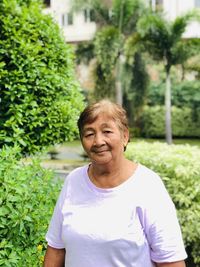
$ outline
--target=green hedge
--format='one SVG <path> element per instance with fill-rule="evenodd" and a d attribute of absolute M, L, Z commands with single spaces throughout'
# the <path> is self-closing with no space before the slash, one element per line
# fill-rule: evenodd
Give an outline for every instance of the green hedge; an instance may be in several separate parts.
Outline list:
<path fill-rule="evenodd" d="M 172 106 L 172 128 L 173 136 L 178 137 L 200 137 L 200 110 L 199 108 L 195 117 L 191 108 L 187 107 L 179 108 L 175 106 Z M 142 116 L 142 136 L 149 137 L 164 137 L 165 135 L 165 111 L 164 106 L 145 106 Z"/>
<path fill-rule="evenodd" d="M 198 147 L 186 145 L 170 145 L 159 143 L 153 143 L 140 142 L 128 144 L 126 155 L 130 159 L 139 162 L 150 168 L 159 174 L 162 178 L 176 206 L 182 229 L 184 239 L 189 257 L 188 261 L 197 263 L 189 266 L 200 266 L 200 192 L 200 150 Z"/>
<path fill-rule="evenodd" d="M 176 80 L 172 81 L 172 91 L 171 89 L 172 98 L 171 96 L 172 105 L 179 107 L 189 107 L 193 109 L 195 112 L 195 110 L 199 105 L 200 107 L 200 82 L 199 80 L 183 81 L 174 81 Z M 151 106 L 159 105 L 163 105 L 165 97 L 165 94 L 166 86 L 165 82 L 154 82 L 156 81 L 152 82 L 148 90 L 147 95 L 147 104 Z M 176 69 L 176 73 L 177 75 L 177 71 Z"/>
<path fill-rule="evenodd" d="M 78 132 L 76 122 L 80 112 L 83 108 L 83 98 L 75 74 L 74 57 L 73 48 L 66 43 L 58 25 L 53 20 L 50 16 L 43 14 L 41 7 L 37 2 L 43 2 L 39 0 L 4 0 L 0 2 L 0 88 L 1 92 L 0 97 L 0 149 L 5 145 L 13 146 L 16 142 L 20 147 L 23 154 L 33 154 L 41 150 L 45 147 L 71 140 L 78 136 Z"/>
<path fill-rule="evenodd" d="M 0 151 L 0 266 L 17 267 L 37 267 L 42 266 L 43 259 L 46 248 L 45 235 L 59 191 L 62 183 L 54 180 L 52 172 L 41 167 L 38 161 L 26 165 L 19 161 L 18 158 L 20 152 L 18 148 L 4 149 Z"/>

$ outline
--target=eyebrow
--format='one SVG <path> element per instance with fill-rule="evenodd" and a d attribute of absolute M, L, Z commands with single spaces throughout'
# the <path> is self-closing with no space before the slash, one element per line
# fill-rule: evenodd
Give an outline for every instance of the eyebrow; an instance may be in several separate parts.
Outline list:
<path fill-rule="evenodd" d="M 95 130 L 91 127 L 88 127 L 83 129 L 83 133 L 87 132 L 88 131 L 93 131 Z"/>
<path fill-rule="evenodd" d="M 94 128 L 93 128 L 89 126 L 87 128 L 87 125 L 84 129 L 83 127 L 83 133 L 87 132 L 88 131 L 94 131 Z M 108 123 L 104 123 L 100 126 L 103 128 L 111 128 L 111 127 Z"/>

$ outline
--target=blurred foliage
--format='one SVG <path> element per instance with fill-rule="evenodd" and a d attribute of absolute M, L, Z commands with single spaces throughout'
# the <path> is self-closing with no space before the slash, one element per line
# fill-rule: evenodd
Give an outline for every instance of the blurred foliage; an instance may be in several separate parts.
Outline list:
<path fill-rule="evenodd" d="M 90 60 L 94 58 L 94 45 L 92 41 L 88 42 L 82 42 L 76 45 L 75 49 L 76 57 L 76 63 L 79 64 L 82 62 L 85 64 L 87 64 L 91 61 Z"/>
<path fill-rule="evenodd" d="M 86 8 L 93 10 L 95 21 L 97 24 L 97 32 L 93 43 L 94 47 L 92 48 L 89 43 L 85 51 L 82 45 L 77 50 L 77 54 L 80 59 L 81 56 L 85 63 L 85 56 L 86 54 L 88 59 L 91 59 L 90 55 L 94 52 L 93 56 L 96 60 L 96 65 L 93 71 L 95 82 L 94 99 L 98 100 L 106 97 L 116 101 L 117 91 L 117 84 L 120 84 L 119 88 L 122 88 L 122 93 L 124 104 L 129 108 L 128 115 L 133 114 L 132 105 L 130 105 L 130 101 L 136 101 L 131 98 L 140 94 L 139 98 L 143 101 L 145 95 L 143 93 L 146 89 L 146 84 L 145 80 L 147 74 L 145 70 L 141 55 L 140 56 L 140 60 L 137 61 L 125 58 L 125 49 L 126 41 L 129 35 L 136 31 L 136 25 L 140 16 L 145 13 L 146 9 L 141 0 L 128 0 L 124 1 L 120 0 L 110 1 L 102 1 L 98 0 L 94 1 L 86 0 L 87 1 L 79 0 L 73 0 L 73 10 L 82 10 Z M 140 79 L 145 82 L 140 82 L 140 89 L 142 90 L 137 91 L 137 85 L 128 89 L 127 86 L 127 78 L 128 82 L 132 84 Z M 125 80 L 124 76 L 125 70 L 127 74 Z M 129 65 L 127 60 L 131 61 Z"/>
<path fill-rule="evenodd" d="M 118 29 L 112 26 L 107 26 L 98 31 L 95 38 L 94 43 L 94 49 L 97 62 L 96 61 L 95 80 L 95 90 L 94 95 L 96 100 L 100 99 L 105 97 L 114 98 L 115 94 L 114 86 L 115 82 L 115 69 L 116 63 L 118 56 L 119 51 L 122 44 L 122 37 L 120 34 Z"/>
<path fill-rule="evenodd" d="M 185 31 L 188 24 L 195 19 L 199 20 L 199 11 L 191 11 L 183 15 L 176 17 L 174 21 L 169 21 L 163 12 L 159 12 L 157 13 L 153 12 L 149 12 L 147 16 L 142 16 L 137 25 L 137 29 L 139 34 L 138 39 L 141 43 L 141 46 L 145 51 L 148 50 L 148 52 L 154 59 L 159 61 L 162 60 L 168 73 L 173 65 L 182 64 L 196 52 L 198 51 L 199 46 L 199 42 L 195 42 L 194 40 L 189 40 L 187 41 L 182 38 L 182 36 Z"/>
<path fill-rule="evenodd" d="M 196 116 L 194 117 L 192 109 L 188 107 L 184 107 L 180 108 L 181 107 L 172 106 L 171 112 L 172 114 L 172 128 L 174 137 L 200 137 L 200 108 L 198 107 L 196 111 Z M 165 110 L 164 106 L 145 106 L 142 116 L 142 131 L 141 135 L 147 137 L 157 137 L 162 138 L 165 136 L 164 119 Z"/>
<path fill-rule="evenodd" d="M 124 88 L 124 99 L 123 104 L 127 112 L 130 127 L 142 128 L 141 127 L 141 118 L 143 110 L 144 105 L 146 101 L 147 95 L 147 90 L 149 83 L 150 78 L 149 77 L 144 60 L 140 53 L 135 53 L 132 58 L 132 60 L 127 60 L 125 64 L 124 63 L 124 67 L 122 75 L 122 81 Z M 132 64 L 133 62 L 134 60 L 134 64 Z"/>
<path fill-rule="evenodd" d="M 195 49 L 199 48 L 199 43 L 197 46 L 195 42 L 187 42 L 183 40 L 183 35 L 187 27 L 191 22 L 195 20 L 199 21 L 200 17 L 200 14 L 198 10 L 193 10 L 188 12 L 181 16 L 177 16 L 173 21 L 169 20 L 165 15 L 164 12 L 149 12 L 146 16 L 142 16 L 139 20 L 137 24 L 137 36 L 133 35 L 132 45 L 134 41 L 141 51 L 147 52 L 153 59 L 162 63 L 164 67 L 165 71 L 166 88 L 165 91 L 165 134 L 167 143 L 170 144 L 172 143 L 172 133 L 171 110 L 171 70 L 174 65 L 180 64 L 183 66 L 194 54 Z"/>
<path fill-rule="evenodd" d="M 191 80 L 193 81 L 188 81 L 176 82 L 172 84 L 172 105 L 174 105 L 178 107 L 189 107 L 193 109 L 194 109 L 200 106 L 200 81 L 196 80 Z M 164 103 L 165 84 L 162 82 L 152 82 L 147 93 L 147 104 L 152 106 L 155 105 L 163 105 Z"/>

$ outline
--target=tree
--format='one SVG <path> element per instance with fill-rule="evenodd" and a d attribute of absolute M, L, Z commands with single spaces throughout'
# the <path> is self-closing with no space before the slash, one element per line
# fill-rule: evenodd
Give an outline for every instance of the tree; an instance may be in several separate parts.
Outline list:
<path fill-rule="evenodd" d="M 194 56 L 190 58 L 190 59 L 183 64 L 183 78 L 184 76 L 186 71 L 193 71 L 191 72 L 195 73 L 195 78 L 199 80 L 200 80 L 200 55 L 199 51 L 200 43 L 200 38 L 193 38 L 195 39 L 191 39 L 192 47 L 193 49 L 194 47 Z"/>
<path fill-rule="evenodd" d="M 131 34 L 136 31 L 136 25 L 139 18 L 144 12 L 145 8 L 140 0 L 123 0 L 103 1 L 97 0 L 93 1 L 87 0 L 86 1 L 80 0 L 75 0 L 72 7 L 76 10 L 84 9 L 85 8 L 93 10 L 95 19 L 97 24 L 97 33 L 94 40 L 94 54 L 97 60 L 96 71 L 96 97 L 100 98 L 103 96 L 113 98 L 118 103 L 122 105 L 124 94 L 129 93 L 129 98 L 134 95 L 130 90 L 124 90 L 123 79 L 123 70 L 126 63 L 126 58 L 124 54 L 124 50 L 127 38 Z M 137 76 L 137 68 L 127 68 L 130 74 L 129 77 Z M 138 65 L 141 61 L 141 66 L 143 66 L 142 58 L 137 62 Z M 145 94 L 140 94 L 141 98 L 144 98 Z M 133 66 L 136 61 L 132 60 Z M 144 73 L 143 71 L 145 77 L 145 69 L 143 67 Z M 137 90 L 137 88 L 132 88 L 133 90 Z M 146 86 L 145 82 L 143 86 Z"/>
<path fill-rule="evenodd" d="M 156 60 L 162 61 L 165 67 L 166 79 L 165 102 L 165 117 L 166 139 L 167 143 L 172 144 L 171 114 L 171 84 L 170 73 L 172 65 L 183 64 L 189 58 L 193 55 L 192 43 L 188 40 L 183 40 L 182 35 L 185 31 L 188 24 L 193 20 L 198 17 L 194 12 L 190 12 L 182 16 L 178 17 L 172 22 L 166 19 L 162 13 L 150 13 L 139 20 L 137 27 L 138 32 L 138 36 L 133 36 L 135 43 L 139 42 L 145 51 L 146 51 Z"/>
<path fill-rule="evenodd" d="M 76 121 L 79 113 L 83 106 L 83 98 L 78 85 L 75 79 L 74 70 L 74 58 L 71 47 L 66 44 L 58 26 L 54 23 L 51 17 L 43 14 L 40 1 L 34 0 L 3 0 L 0 4 L 0 149 L 4 145 L 13 146 L 15 142 L 20 146 L 23 154 L 31 154 L 41 150 L 45 147 L 51 145 L 69 140 L 74 137 L 77 133 Z"/>

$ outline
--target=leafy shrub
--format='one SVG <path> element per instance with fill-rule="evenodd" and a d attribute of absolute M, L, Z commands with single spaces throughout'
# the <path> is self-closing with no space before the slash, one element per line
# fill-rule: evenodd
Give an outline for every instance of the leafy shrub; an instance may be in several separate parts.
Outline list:
<path fill-rule="evenodd" d="M 20 150 L 16 147 L 12 148 L 3 148 L 0 152 L 0 266 L 17 267 L 37 267 L 42 266 L 44 252 L 46 248 L 45 235 L 61 185 L 60 181 L 53 179 L 53 174 L 51 171 L 43 169 L 36 160 L 31 164 L 26 164 L 26 165 L 19 161 Z"/>
<path fill-rule="evenodd" d="M 95 85 L 95 89 L 94 96 L 97 100 L 105 97 L 114 98 L 114 85 L 115 81 L 114 72 L 116 61 L 120 45 L 121 45 L 121 37 L 118 29 L 112 26 L 104 27 L 97 32 L 94 42 L 94 53 L 96 57 L 97 61 L 96 66 L 94 71 Z"/>
<path fill-rule="evenodd" d="M 75 78 L 74 67 L 74 56 L 72 52 L 72 48 L 66 44 L 58 26 L 51 17 L 42 13 L 42 9 L 37 0 L 5 0 L 0 2 L 0 89 L 0 148 L 5 144 L 12 146 L 16 143 L 20 146 L 23 154 L 32 154 L 46 146 L 53 145 L 57 143 L 61 143 L 74 137 L 77 133 L 76 121 L 80 111 L 83 106 L 83 98 Z"/>
<path fill-rule="evenodd" d="M 173 105 L 172 110 L 172 128 L 173 136 L 180 137 L 200 137 L 200 112 L 194 121 L 193 117 L 193 113 L 192 109 L 187 107 L 179 108 Z M 165 135 L 165 115 L 164 106 L 146 106 L 143 111 L 142 118 L 143 124 L 142 135 L 148 137 L 164 137 Z"/>
<path fill-rule="evenodd" d="M 200 80 L 195 80 L 197 81 L 184 81 L 180 82 L 174 81 L 172 85 L 172 105 L 179 107 L 185 106 L 194 109 L 200 105 Z M 165 82 L 161 82 L 157 83 L 153 82 L 149 88 L 147 96 L 147 104 L 151 106 L 159 105 L 163 105 L 164 103 L 164 98 L 166 85 Z"/>
<path fill-rule="evenodd" d="M 150 168 L 159 174 L 163 180 L 176 206 L 180 223 L 182 228 L 183 236 L 190 261 L 196 262 L 196 267 L 200 265 L 200 188 L 200 166 L 199 162 L 200 156 L 200 149 L 194 146 L 184 145 L 170 145 L 159 143 L 153 143 L 139 142 L 137 143 L 131 143 L 127 148 L 126 156 L 130 159 L 139 162 Z"/>

